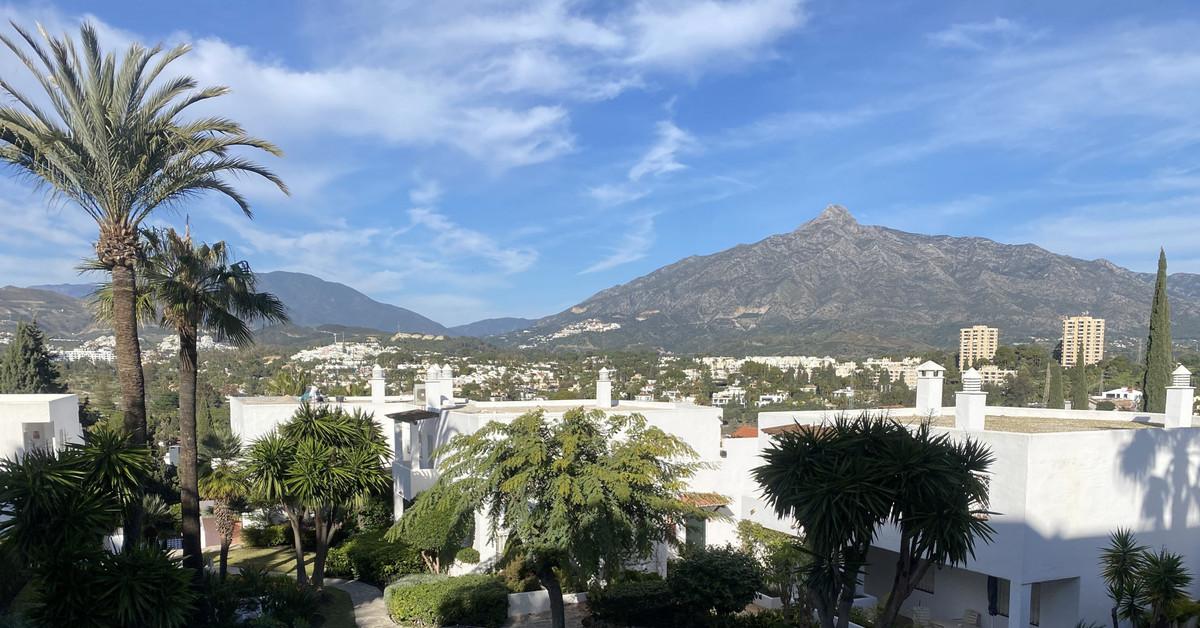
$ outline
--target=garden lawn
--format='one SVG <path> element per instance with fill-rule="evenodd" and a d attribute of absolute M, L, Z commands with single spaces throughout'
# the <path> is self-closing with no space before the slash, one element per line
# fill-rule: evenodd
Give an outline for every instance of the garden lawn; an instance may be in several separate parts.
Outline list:
<path fill-rule="evenodd" d="M 256 547 L 230 547 L 228 558 L 228 565 L 245 569 L 264 570 L 296 577 L 294 548 L 288 546 L 283 546 L 262 548 Z M 219 550 L 213 550 L 204 552 L 205 558 L 212 561 L 214 570 L 218 568 L 219 556 Z M 311 567 L 314 554 L 310 552 L 305 552 L 306 567 L 311 575 Z"/>

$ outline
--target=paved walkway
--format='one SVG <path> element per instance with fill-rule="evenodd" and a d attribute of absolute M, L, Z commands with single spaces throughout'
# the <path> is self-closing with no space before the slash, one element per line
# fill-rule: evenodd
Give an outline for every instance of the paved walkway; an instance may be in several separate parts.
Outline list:
<path fill-rule="evenodd" d="M 396 625 L 388 615 L 382 592 L 379 588 L 354 580 L 346 580 L 334 578 L 325 578 L 326 585 L 340 589 L 348 593 L 354 606 L 355 621 L 358 628 L 394 628 Z"/>

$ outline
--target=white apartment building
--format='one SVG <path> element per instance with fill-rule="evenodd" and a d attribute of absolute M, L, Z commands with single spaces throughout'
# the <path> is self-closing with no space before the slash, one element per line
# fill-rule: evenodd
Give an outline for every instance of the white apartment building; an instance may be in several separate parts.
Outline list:
<path fill-rule="evenodd" d="M 33 449 L 40 448 L 60 450 L 68 443 L 82 443 L 82 430 L 78 418 L 78 397 L 73 394 L 0 394 L 0 458 L 16 458 Z"/>
<path fill-rule="evenodd" d="M 784 403 L 789 396 L 785 393 L 777 393 L 779 392 L 771 394 L 761 394 L 756 401 L 756 407 L 762 407 Z"/>
<path fill-rule="evenodd" d="M 972 369 L 963 374 L 964 388 L 953 407 L 941 407 L 944 368 L 930 361 L 917 367 L 917 407 L 879 411 L 904 422 L 930 421 L 935 432 L 983 441 L 995 455 L 990 477 L 992 542 L 978 545 L 975 557 L 962 566 L 937 569 L 906 603 L 906 613 L 919 604 L 935 618 L 956 618 L 973 609 L 983 615 L 981 626 L 1000 628 L 1070 628 L 1080 619 L 1105 622 L 1110 604 L 1096 562 L 1110 532 L 1119 527 L 1132 528 L 1142 544 L 1183 554 L 1192 573 L 1200 573 L 1200 504 L 1192 488 L 1200 484 L 1200 424 L 1194 424 L 1190 375 L 1181 367 L 1175 373 L 1164 414 L 1001 407 L 988 405 L 982 375 Z M 688 540 L 717 545 L 736 541 L 736 523 L 744 518 L 796 535 L 794 522 L 776 518 L 750 474 L 777 433 L 834 420 L 839 411 L 760 412 L 757 437 L 721 438 L 721 409 L 684 403 L 615 401 L 608 371 L 601 369 L 594 399 L 524 402 L 464 402 L 454 398 L 450 369 L 431 368 L 413 398 L 384 397 L 383 369 L 373 370 L 371 398 L 347 399 L 340 403 L 373 411 L 398 452 L 392 463 L 397 516 L 406 500 L 429 488 L 438 476 L 431 452 L 458 433 L 472 433 L 491 421 L 507 422 L 538 408 L 553 418 L 575 407 L 599 408 L 609 413 L 641 413 L 654 425 L 687 441 L 710 466 L 691 480 L 690 495 L 727 517 L 688 526 Z M 299 405 L 295 398 L 230 399 L 234 431 L 248 441 L 286 420 Z M 863 576 L 864 599 L 883 597 L 890 589 L 899 543 L 896 529 L 881 529 Z M 498 551 L 486 536 L 487 525 L 478 525 L 474 544 L 485 560 Z M 988 616 L 988 578 L 994 578 L 998 593 L 995 617 Z M 664 552 L 652 561 L 662 568 Z"/>
<path fill-rule="evenodd" d="M 1018 374 L 1016 370 L 1008 369 L 1003 369 L 995 365 L 984 365 L 977 370 L 984 384 L 989 385 L 1003 385 L 1009 377 L 1014 377 Z"/>
<path fill-rule="evenodd" d="M 115 361 L 115 354 L 113 350 L 108 348 L 102 348 L 93 350 L 83 349 L 72 349 L 57 352 L 52 356 L 60 360 L 69 361 L 81 361 L 102 362 L 111 363 Z"/>
<path fill-rule="evenodd" d="M 729 386 L 723 390 L 714 392 L 711 397 L 712 406 L 723 407 L 731 404 L 741 405 L 745 403 L 746 393 L 745 389 L 738 386 Z"/>

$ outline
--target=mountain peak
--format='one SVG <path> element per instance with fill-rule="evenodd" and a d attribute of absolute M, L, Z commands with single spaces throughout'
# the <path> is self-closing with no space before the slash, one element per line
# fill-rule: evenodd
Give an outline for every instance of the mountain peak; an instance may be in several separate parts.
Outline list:
<path fill-rule="evenodd" d="M 830 224 L 840 226 L 857 226 L 858 222 L 849 211 L 848 209 L 841 205 L 837 204 L 829 204 L 824 209 L 817 217 L 806 223 L 803 227 Z"/>

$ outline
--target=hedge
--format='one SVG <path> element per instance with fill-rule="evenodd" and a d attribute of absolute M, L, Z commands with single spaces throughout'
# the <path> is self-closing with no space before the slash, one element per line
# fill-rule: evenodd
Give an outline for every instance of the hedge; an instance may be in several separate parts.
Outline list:
<path fill-rule="evenodd" d="M 464 547 L 457 551 L 455 558 L 456 562 L 464 564 L 475 564 L 479 563 L 481 558 L 479 551 L 472 547 Z"/>
<path fill-rule="evenodd" d="M 382 587 L 400 576 L 422 572 L 423 564 L 418 551 L 401 542 L 389 542 L 383 538 L 385 532 L 378 530 L 361 533 L 348 539 L 340 545 L 329 550 L 326 565 L 326 573 L 331 576 L 352 578 Z"/>
<path fill-rule="evenodd" d="M 508 612 L 508 590 L 496 577 L 485 575 L 469 575 L 457 577 L 449 577 L 442 575 L 421 574 L 402 578 L 386 588 L 385 599 L 390 616 L 396 622 L 419 626 L 469 625 L 490 628 L 498 628 L 506 621 Z"/>
<path fill-rule="evenodd" d="M 292 533 L 290 524 L 275 524 L 262 527 L 244 527 L 241 531 L 241 539 L 244 544 L 254 547 L 271 547 L 288 545 L 292 544 Z"/>
<path fill-rule="evenodd" d="M 617 582 L 603 588 L 594 588 L 589 592 L 588 601 L 589 609 L 594 616 L 618 625 L 631 626 L 668 626 L 674 623 L 675 606 L 667 582 L 663 580 L 646 579 Z"/>

